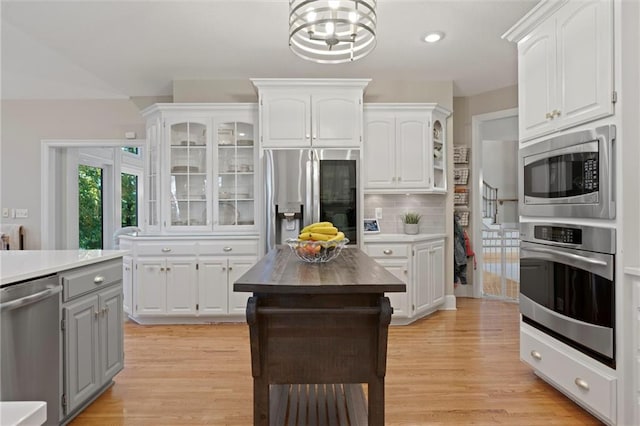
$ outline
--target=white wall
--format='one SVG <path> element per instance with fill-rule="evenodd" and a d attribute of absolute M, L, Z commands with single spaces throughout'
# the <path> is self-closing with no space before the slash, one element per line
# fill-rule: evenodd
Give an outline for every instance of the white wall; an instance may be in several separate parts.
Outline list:
<path fill-rule="evenodd" d="M 0 153 L 0 207 L 28 209 L 29 217 L 25 219 L 9 218 L 1 218 L 2 222 L 20 224 L 25 227 L 25 249 L 41 249 L 41 140 L 46 139 L 124 139 L 124 132 L 133 131 L 141 138 L 145 133 L 145 124 L 135 103 L 130 100 L 75 100 L 43 101 L 31 100 L 29 101 L 2 101 L 1 114 L 2 123 Z"/>

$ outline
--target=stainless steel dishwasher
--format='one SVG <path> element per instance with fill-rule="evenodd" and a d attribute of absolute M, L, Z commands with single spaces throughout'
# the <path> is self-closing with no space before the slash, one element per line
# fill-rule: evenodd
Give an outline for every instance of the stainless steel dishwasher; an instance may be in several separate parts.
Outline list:
<path fill-rule="evenodd" d="M 60 420 L 61 371 L 60 366 L 60 326 L 61 286 L 56 275 L 53 275 L 11 285 L 0 289 L 0 321 L 1 327 L 0 340 L 0 401 L 45 401 L 47 405 L 47 424 L 58 425 Z"/>

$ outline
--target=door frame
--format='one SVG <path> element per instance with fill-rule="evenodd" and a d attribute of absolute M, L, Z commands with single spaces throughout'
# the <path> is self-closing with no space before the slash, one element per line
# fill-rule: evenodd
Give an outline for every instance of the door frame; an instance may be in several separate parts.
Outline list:
<path fill-rule="evenodd" d="M 60 139 L 43 139 L 41 147 L 41 250 L 48 250 L 61 249 L 56 247 L 56 243 L 66 231 L 63 220 L 56 212 L 56 205 L 62 195 L 61 184 L 67 184 L 67 182 L 61 182 L 56 173 L 56 163 L 60 156 L 59 148 L 112 148 L 130 146 L 145 148 L 146 139 L 80 139 L 76 140 Z"/>
<path fill-rule="evenodd" d="M 473 284 L 472 295 L 466 295 L 478 298 L 483 298 L 483 272 L 482 239 L 482 184 L 483 180 L 482 159 L 483 125 L 490 121 L 499 120 L 507 118 L 518 117 L 518 108 L 508 109 L 482 114 L 472 116 L 471 170 L 471 221 L 473 228 L 471 239 L 475 242 L 475 249 L 477 266 L 473 273 Z"/>

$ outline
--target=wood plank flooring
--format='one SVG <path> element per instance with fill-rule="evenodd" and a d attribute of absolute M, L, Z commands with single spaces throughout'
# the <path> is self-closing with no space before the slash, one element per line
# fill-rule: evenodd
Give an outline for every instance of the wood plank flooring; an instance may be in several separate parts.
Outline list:
<path fill-rule="evenodd" d="M 386 425 L 600 425 L 599 421 L 533 374 L 532 370 L 519 360 L 518 304 L 489 300 L 458 298 L 458 311 L 440 311 L 409 326 L 390 326 L 386 383 Z M 247 426 L 252 424 L 252 390 L 248 330 L 246 324 L 228 324 L 193 326 L 142 326 L 129 322 L 125 326 L 125 369 L 115 378 L 116 384 L 76 418 L 70 425 L 208 425 Z"/>

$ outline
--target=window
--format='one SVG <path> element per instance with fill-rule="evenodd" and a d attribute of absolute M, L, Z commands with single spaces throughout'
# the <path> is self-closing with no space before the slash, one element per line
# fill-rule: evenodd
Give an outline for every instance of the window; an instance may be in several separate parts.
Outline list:
<path fill-rule="evenodd" d="M 78 166 L 78 212 L 79 248 L 84 249 L 103 249 L 103 168 L 80 164 Z"/>
<path fill-rule="evenodd" d="M 139 149 L 138 147 L 134 147 L 124 146 L 126 147 L 122 147 L 122 151 L 128 153 L 139 155 Z"/>
<path fill-rule="evenodd" d="M 121 175 L 121 227 L 134 226 L 138 226 L 138 175 L 126 173 L 122 172 Z"/>

